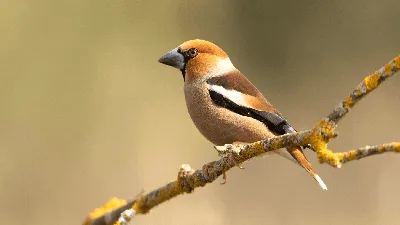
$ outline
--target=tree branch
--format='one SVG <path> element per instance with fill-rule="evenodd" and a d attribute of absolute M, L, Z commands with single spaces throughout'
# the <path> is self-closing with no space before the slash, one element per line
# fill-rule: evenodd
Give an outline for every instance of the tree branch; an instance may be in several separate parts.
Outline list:
<path fill-rule="evenodd" d="M 128 202 L 114 198 L 101 208 L 96 209 L 89 215 L 84 224 L 91 225 L 127 224 L 132 217 L 137 214 L 144 214 L 150 211 L 154 207 L 172 198 L 185 193 L 191 193 L 195 188 L 204 186 L 212 182 L 223 174 L 225 179 L 225 172 L 234 167 L 252 158 L 270 151 L 291 146 L 305 146 L 310 144 L 317 155 L 320 163 L 326 163 L 336 168 L 340 168 L 345 163 L 355 160 L 359 160 L 368 156 L 389 152 L 400 152 L 400 142 L 396 142 L 374 146 L 367 146 L 345 152 L 333 153 L 327 146 L 330 140 L 338 135 L 335 130 L 337 124 L 349 111 L 355 104 L 400 69 L 400 56 L 399 55 L 379 70 L 365 78 L 348 97 L 338 104 L 328 116 L 317 123 L 313 129 L 292 134 L 288 134 L 260 141 L 247 145 L 242 146 L 230 144 L 215 147 L 221 157 L 220 160 L 206 163 L 201 170 L 192 170 L 190 166 L 184 164 L 180 167 L 177 179 L 145 195 L 138 196 L 135 200 Z"/>

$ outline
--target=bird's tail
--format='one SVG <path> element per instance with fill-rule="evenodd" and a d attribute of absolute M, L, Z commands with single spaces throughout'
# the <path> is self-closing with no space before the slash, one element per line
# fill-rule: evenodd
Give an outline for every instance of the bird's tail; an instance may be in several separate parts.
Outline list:
<path fill-rule="evenodd" d="M 328 190 L 327 187 L 323 181 L 313 169 L 311 166 L 311 165 L 303 153 L 300 147 L 291 147 L 293 148 L 288 148 L 287 150 L 292 157 L 311 175 L 318 183 L 321 187 L 322 189 L 327 190 Z"/>

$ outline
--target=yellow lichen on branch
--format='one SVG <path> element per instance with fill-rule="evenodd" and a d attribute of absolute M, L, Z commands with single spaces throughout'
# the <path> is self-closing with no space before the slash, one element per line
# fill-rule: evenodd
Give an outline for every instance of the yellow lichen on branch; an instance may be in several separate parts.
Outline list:
<path fill-rule="evenodd" d="M 370 91 L 377 87 L 379 79 L 379 73 L 378 71 L 374 73 L 375 74 L 370 75 L 364 79 L 364 84 L 366 87 L 368 91 Z M 389 67 L 385 67 L 385 72 L 387 71 L 386 68 L 388 68 Z"/>
<path fill-rule="evenodd" d="M 110 199 L 106 204 L 98 208 L 97 208 L 90 213 L 84 223 L 84 225 L 90 225 L 94 222 L 108 214 L 108 213 L 113 212 L 118 208 L 126 206 L 129 203 L 125 200 L 123 200 L 113 197 L 115 198 Z M 107 224 L 107 218 L 105 218 L 104 221 L 105 222 L 100 224 Z M 113 219 L 109 218 L 111 219 L 110 221 L 114 220 Z M 121 212 L 125 210 L 124 208 Z M 97 223 L 95 224 L 99 224 L 101 223 Z M 116 221 L 113 221 L 113 222 L 114 223 Z"/>
<path fill-rule="evenodd" d="M 112 224 L 125 225 L 135 214 L 144 214 L 148 212 L 154 207 L 172 198 L 185 193 L 191 193 L 195 188 L 204 186 L 212 182 L 220 176 L 225 174 L 231 168 L 237 166 L 250 159 L 259 155 L 282 148 L 292 146 L 302 146 L 311 145 L 318 157 L 320 163 L 326 163 L 336 168 L 340 168 L 344 164 L 348 162 L 361 159 L 373 155 L 389 152 L 393 152 L 400 153 L 400 142 L 395 142 L 373 146 L 367 146 L 345 152 L 341 152 L 335 153 L 328 148 L 329 141 L 337 136 L 335 129 L 338 123 L 356 103 L 370 92 L 378 87 L 384 80 L 392 75 L 400 69 L 400 55 L 379 70 L 365 78 L 352 93 L 336 106 L 328 116 L 320 121 L 310 130 L 279 136 L 265 140 L 242 146 L 231 144 L 215 147 L 222 159 L 205 164 L 201 170 L 192 170 L 189 165 L 181 165 L 177 179 L 147 194 L 139 196 L 134 200 L 129 202 L 121 200 L 113 199 L 103 207 L 97 209 L 89 215 L 84 224 L 87 225 L 108 225 Z"/>
<path fill-rule="evenodd" d="M 310 143 L 316 153 L 320 163 L 324 163 L 325 162 L 335 167 L 340 168 L 341 164 L 339 160 L 335 154 L 329 149 L 328 148 L 328 143 L 331 139 L 336 137 L 337 136 L 334 130 L 335 128 L 333 123 L 325 120 L 321 120 L 312 130 L 312 134 L 310 138 Z"/>

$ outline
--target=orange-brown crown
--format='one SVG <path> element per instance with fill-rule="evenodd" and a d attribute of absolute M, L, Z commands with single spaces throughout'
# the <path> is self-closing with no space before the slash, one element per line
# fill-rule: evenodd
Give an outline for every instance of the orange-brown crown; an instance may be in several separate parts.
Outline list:
<path fill-rule="evenodd" d="M 195 47 L 198 51 L 198 55 L 187 62 L 185 68 L 186 72 L 186 76 L 187 82 L 191 83 L 195 80 L 204 76 L 214 69 L 217 65 L 218 61 L 224 59 L 228 58 L 228 55 L 220 48 L 216 45 L 208 41 L 196 39 L 194 40 L 190 40 L 185 42 L 179 46 L 180 51 L 183 52 L 187 51 Z"/>
<path fill-rule="evenodd" d="M 196 48 L 199 52 L 199 53 L 208 54 L 214 55 L 219 57 L 223 59 L 228 57 L 226 53 L 223 50 L 213 43 L 208 41 L 197 39 L 193 40 L 190 40 L 183 43 L 179 46 L 179 47 L 182 52 L 184 52 L 192 48 Z"/>

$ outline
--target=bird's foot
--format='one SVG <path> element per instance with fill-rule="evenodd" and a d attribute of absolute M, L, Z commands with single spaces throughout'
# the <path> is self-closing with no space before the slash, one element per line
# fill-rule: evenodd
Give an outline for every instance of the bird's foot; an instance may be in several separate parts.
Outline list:
<path fill-rule="evenodd" d="M 232 153 L 231 152 L 235 151 L 243 146 L 248 144 L 249 143 L 239 142 L 235 142 L 232 144 L 227 144 L 223 146 L 214 146 L 214 147 L 217 151 L 219 155 L 219 156 L 228 158 L 231 163 L 232 161 L 234 165 L 241 169 L 246 169 L 240 165 L 242 164 L 237 162 L 236 161 Z"/>
<path fill-rule="evenodd" d="M 233 142 L 232 146 L 233 145 L 237 148 L 242 148 L 244 146 L 249 144 L 250 143 L 242 142 Z M 240 165 L 242 164 L 236 162 L 234 158 L 232 158 L 232 160 L 239 169 L 246 169 Z"/>

